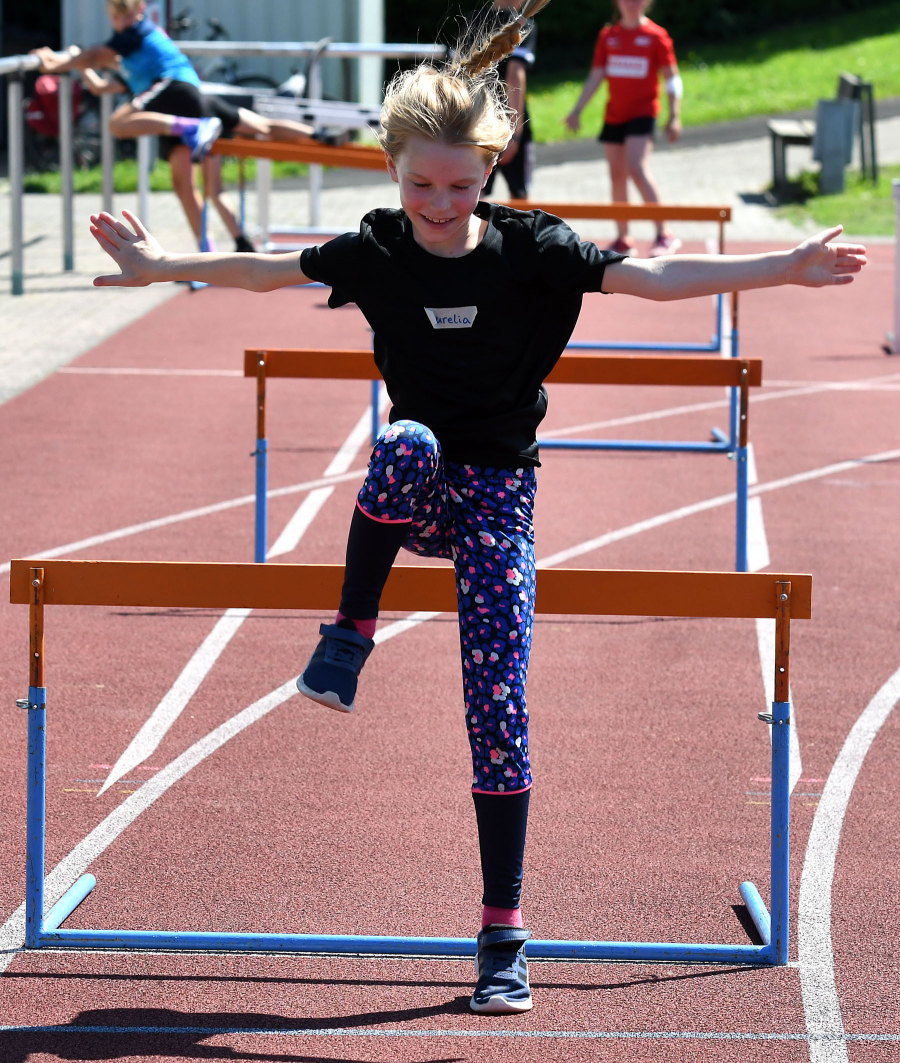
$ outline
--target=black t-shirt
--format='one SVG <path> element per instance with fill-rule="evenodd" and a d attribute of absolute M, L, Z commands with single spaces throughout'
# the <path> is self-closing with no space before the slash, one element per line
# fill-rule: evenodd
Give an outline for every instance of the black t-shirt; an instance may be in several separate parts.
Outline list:
<path fill-rule="evenodd" d="M 390 420 L 415 419 L 433 430 L 448 461 L 484 466 L 513 467 L 540 465 L 535 433 L 548 408 L 543 382 L 565 348 L 577 321 L 584 292 L 600 292 L 606 265 L 625 257 L 582 241 L 562 220 L 539 210 L 521 211 L 482 201 L 474 214 L 489 221 L 484 238 L 474 250 L 459 258 L 445 258 L 430 254 L 415 242 L 410 221 L 402 210 L 376 209 L 365 216 L 359 230 L 303 252 L 300 262 L 304 275 L 333 287 L 328 305 L 333 308 L 355 301 L 374 331 L 374 356 L 393 404 Z"/>

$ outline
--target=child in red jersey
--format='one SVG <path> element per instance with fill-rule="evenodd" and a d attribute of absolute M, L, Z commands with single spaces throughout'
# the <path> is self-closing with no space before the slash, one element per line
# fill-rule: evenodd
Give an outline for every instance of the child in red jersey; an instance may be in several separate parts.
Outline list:
<path fill-rule="evenodd" d="M 675 143 L 681 131 L 679 110 L 682 87 L 671 39 L 665 30 L 644 15 L 653 0 L 614 0 L 620 18 L 601 30 L 596 43 L 592 67 L 577 104 L 565 120 L 571 130 L 578 132 L 581 112 L 606 78 L 609 86 L 609 95 L 603 128 L 600 135 L 609 165 L 614 202 L 627 201 L 627 181 L 630 176 L 646 202 L 660 202 L 659 189 L 648 168 L 655 123 L 660 110 L 658 78 L 664 76 L 669 103 L 669 119 L 665 130 L 669 141 Z M 674 253 L 682 244 L 661 221 L 655 242 L 650 251 L 650 257 Z M 628 233 L 627 222 L 618 222 L 618 239 L 610 248 L 623 254 L 634 254 L 635 243 Z"/>

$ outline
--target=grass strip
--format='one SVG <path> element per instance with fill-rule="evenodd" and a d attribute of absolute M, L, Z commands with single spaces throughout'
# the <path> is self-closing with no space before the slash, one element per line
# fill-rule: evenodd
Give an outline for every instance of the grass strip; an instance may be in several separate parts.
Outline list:
<path fill-rule="evenodd" d="M 789 27 L 735 44 L 710 45 L 679 55 L 684 87 L 682 122 L 687 127 L 813 108 L 817 100 L 835 97 L 838 76 L 846 70 L 873 82 L 877 99 L 900 96 L 900 3 L 895 3 L 830 19 Z M 561 123 L 577 101 L 588 67 L 582 70 L 530 78 L 528 99 L 536 141 L 546 142 L 595 137 L 600 130 L 607 91 L 603 87 L 582 114 L 582 130 L 574 135 Z"/>
<path fill-rule="evenodd" d="M 812 221 L 822 228 L 842 224 L 847 234 L 860 236 L 879 235 L 890 236 L 896 232 L 896 210 L 891 188 L 892 179 L 900 179 L 900 166 L 880 167 L 878 185 L 863 179 L 859 171 L 847 171 L 843 194 L 818 195 L 818 174 L 805 173 L 792 186 L 799 202 L 785 204 L 778 210 L 779 215 L 800 226 Z"/>

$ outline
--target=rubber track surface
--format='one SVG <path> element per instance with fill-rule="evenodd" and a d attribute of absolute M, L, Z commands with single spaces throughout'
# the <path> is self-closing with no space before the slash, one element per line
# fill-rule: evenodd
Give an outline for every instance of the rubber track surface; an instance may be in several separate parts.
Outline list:
<path fill-rule="evenodd" d="M 294 697 L 228 742 L 151 805 L 89 866 L 99 884 L 67 926 L 466 935 L 477 930 L 480 894 L 454 617 L 442 616 L 380 645 L 367 666 L 355 714 L 343 717 Z M 51 1060 L 579 1060 L 801 1061 L 811 1058 L 798 969 L 534 964 L 535 1011 L 509 1020 L 469 1014 L 469 963 L 216 956 L 20 953 L 0 977 L 0 1022 L 30 1030 L 0 1032 L 0 1057 L 9 1063 Z M 555 617 L 538 622 L 529 692 L 536 776 L 524 905 L 535 936 L 739 942 L 749 940 L 737 883 L 752 878 L 768 898 L 769 739 L 755 715 L 766 708 L 753 622 Z M 254 384 L 231 376 L 106 375 L 60 372 L 0 409 L 2 560 L 253 492 Z M 246 620 L 153 755 L 98 798 L 101 782 L 217 621 L 204 611 L 48 609 L 48 872 L 114 808 L 193 743 L 298 673 L 324 616 L 254 613 Z M 814 573 L 813 621 L 793 625 L 792 680 L 804 772 L 792 803 L 792 918 L 817 797 L 855 720 L 900 663 L 897 586 L 900 461 L 862 465 L 761 496 L 772 567 Z M 776 396 L 797 386 L 766 386 L 751 407 L 751 434 L 761 483 L 900 447 L 900 362 L 879 353 L 891 306 L 892 248 L 875 247 L 864 279 L 842 290 L 779 289 L 741 297 L 742 354 L 764 358 L 766 381 L 849 382 L 894 376 L 885 386 Z M 900 714 L 891 715 L 878 735 L 854 788 L 841 839 L 832 896 L 835 973 L 845 1030 L 850 1035 L 900 1034 L 900 970 L 893 888 L 898 876 Z M 356 308 L 328 312 L 323 291 L 288 290 L 265 295 L 210 289 L 174 298 L 81 358 L 73 367 L 240 369 L 244 345 L 363 347 L 369 334 Z M 733 464 L 720 457 L 547 453 L 538 480 L 538 558 L 625 526 L 733 490 Z M 318 479 L 367 407 L 365 383 L 272 381 L 269 391 L 270 487 Z M 24 897 L 25 719 L 12 702 L 26 693 L 27 612 L 0 604 L 0 922 L 11 916 Z M 608 436 L 703 438 L 727 416 L 720 390 L 555 388 L 545 431 L 697 403 L 722 401 L 721 407 L 600 431 Z M 733 565 L 733 507 L 723 505 L 577 557 L 574 566 L 727 569 Z M 252 559 L 253 509 L 246 505 L 85 549 L 77 557 L 248 561 Z M 707 340 L 712 322 L 709 299 L 656 308 L 623 298 L 588 296 L 578 332 L 583 337 Z M 356 486 L 338 484 L 288 561 L 341 562 Z M 850 1060 L 897 1060 L 900 1042 L 849 1041 Z M 270 544 L 306 496 L 294 493 L 270 502 Z"/>

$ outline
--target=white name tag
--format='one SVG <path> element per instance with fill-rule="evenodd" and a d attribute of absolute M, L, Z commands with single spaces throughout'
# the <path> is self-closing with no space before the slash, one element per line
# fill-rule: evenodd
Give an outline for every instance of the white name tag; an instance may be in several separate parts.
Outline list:
<path fill-rule="evenodd" d="M 477 306 L 465 306 L 463 307 L 441 308 L 424 308 L 434 329 L 439 329 L 471 328 L 473 324 L 477 313 Z"/>
<path fill-rule="evenodd" d="M 639 79 L 647 78 L 649 71 L 649 60 L 647 56 L 610 55 L 606 65 L 606 76 L 613 77 Z"/>

